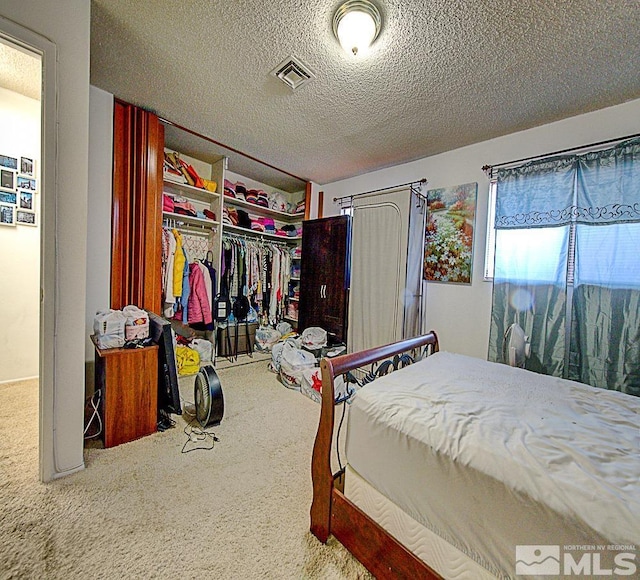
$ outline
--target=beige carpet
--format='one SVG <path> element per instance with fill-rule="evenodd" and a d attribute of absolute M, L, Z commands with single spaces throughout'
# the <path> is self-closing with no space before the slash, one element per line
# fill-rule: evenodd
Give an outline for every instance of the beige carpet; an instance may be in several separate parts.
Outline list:
<path fill-rule="evenodd" d="M 33 381 L 0 385 L 0 578 L 68 579 L 73 578 L 239 578 L 333 578 L 338 579 L 371 578 L 335 539 L 323 546 L 308 531 L 311 496 L 310 457 L 320 406 L 299 393 L 284 388 L 263 361 L 219 370 L 225 398 L 225 415 L 221 425 L 213 429 L 220 440 L 213 449 L 180 453 L 186 441 L 184 414 L 173 429 L 110 449 L 86 449 L 86 470 L 46 485 L 39 483 L 37 475 L 37 383 Z M 193 378 L 182 380 L 181 391 L 191 401 Z M 202 444 L 189 442 L 188 448 Z"/>

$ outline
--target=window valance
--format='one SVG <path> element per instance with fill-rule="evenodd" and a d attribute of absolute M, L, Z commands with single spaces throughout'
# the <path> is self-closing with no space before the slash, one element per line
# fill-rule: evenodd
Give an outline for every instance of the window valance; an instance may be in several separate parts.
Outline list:
<path fill-rule="evenodd" d="M 603 224 L 640 222 L 640 139 L 633 139 L 604 150 L 579 155 L 565 156 L 533 161 L 517 167 L 505 168 L 497 170 L 496 229 L 510 229 L 560 226 L 574 222 L 584 224 Z"/>

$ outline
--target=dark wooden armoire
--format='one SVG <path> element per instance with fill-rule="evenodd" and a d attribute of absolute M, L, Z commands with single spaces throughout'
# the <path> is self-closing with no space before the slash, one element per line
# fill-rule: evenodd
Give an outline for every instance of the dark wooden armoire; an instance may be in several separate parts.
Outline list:
<path fill-rule="evenodd" d="M 303 222 L 301 274 L 300 288 L 299 333 L 309 327 L 320 327 L 327 331 L 329 343 L 347 342 L 348 296 L 350 265 L 349 257 L 350 241 L 350 216 L 343 215 L 312 220 Z"/>

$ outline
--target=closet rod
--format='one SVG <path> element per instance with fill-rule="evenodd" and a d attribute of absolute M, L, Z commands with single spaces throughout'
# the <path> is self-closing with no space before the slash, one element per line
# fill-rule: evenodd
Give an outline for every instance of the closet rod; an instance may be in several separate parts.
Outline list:
<path fill-rule="evenodd" d="M 334 197 L 332 201 L 337 202 L 341 205 L 346 202 L 342 200 L 346 200 L 350 203 L 352 202 L 353 198 L 362 196 L 375 195 L 393 190 L 401 189 L 409 187 L 410 191 L 416 195 L 424 201 L 426 201 L 426 197 L 422 194 L 421 187 L 427 183 L 427 178 L 421 178 L 420 180 L 392 186 L 385 187 L 356 194 L 352 194 L 344 196 Z"/>
<path fill-rule="evenodd" d="M 482 169 L 491 179 L 493 176 L 493 170 L 496 168 L 504 167 L 515 164 L 564 154 L 593 148 L 614 143 L 621 142 L 639 137 L 640 137 L 640 133 L 630 135 L 606 140 L 589 144 L 574 147 L 548 153 L 537 155 L 515 160 L 492 165 L 484 165 Z"/>
<path fill-rule="evenodd" d="M 184 222 L 175 222 L 173 223 L 165 221 L 162 226 L 171 229 L 175 228 L 175 229 L 186 232 L 193 235 L 197 235 L 205 237 L 208 237 L 213 230 L 215 232 L 217 228 L 215 229 L 211 227 L 194 225 L 195 224 L 188 224 Z"/>
<path fill-rule="evenodd" d="M 233 238 L 246 241 L 251 242 L 257 243 L 263 245 L 276 245 L 281 247 L 285 249 L 289 249 L 290 247 L 288 243 L 277 240 L 265 240 L 257 235 L 253 237 L 247 235 L 232 233 L 223 233 L 223 240 L 226 238 Z"/>

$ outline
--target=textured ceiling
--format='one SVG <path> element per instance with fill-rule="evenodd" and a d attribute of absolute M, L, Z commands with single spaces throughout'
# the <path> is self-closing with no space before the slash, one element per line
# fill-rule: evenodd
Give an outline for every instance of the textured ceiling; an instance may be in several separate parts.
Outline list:
<path fill-rule="evenodd" d="M 39 100 L 41 97 L 41 59 L 40 57 L 0 40 L 0 87 L 4 88 L 31 98 Z"/>
<path fill-rule="evenodd" d="M 91 83 L 124 100 L 157 111 L 158 115 L 301 177 L 322 184 L 423 157 L 640 97 L 640 0 L 375 0 L 383 15 L 383 30 L 366 58 L 356 59 L 345 54 L 332 34 L 331 20 L 340 0 L 180 0 L 92 0 Z M 294 92 L 268 73 L 285 58 L 293 54 L 312 68 L 316 78 Z"/>

